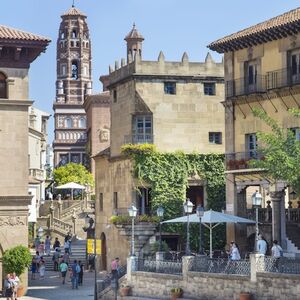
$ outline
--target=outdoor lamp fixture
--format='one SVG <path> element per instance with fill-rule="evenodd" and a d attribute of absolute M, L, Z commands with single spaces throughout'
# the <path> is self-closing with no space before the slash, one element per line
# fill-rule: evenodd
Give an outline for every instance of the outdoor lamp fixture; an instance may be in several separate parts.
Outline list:
<path fill-rule="evenodd" d="M 190 241 L 189 222 L 189 214 L 191 214 L 193 210 L 194 205 L 187 197 L 187 199 L 183 206 L 184 208 L 184 210 L 187 216 L 187 235 L 186 248 L 185 253 L 187 256 L 191 255 L 190 245 Z"/>
<path fill-rule="evenodd" d="M 289 196 L 290 200 L 295 200 L 296 198 L 296 192 L 293 190 L 290 194 L 289 192 Z"/>
<path fill-rule="evenodd" d="M 196 209 L 197 216 L 199 217 L 199 254 L 202 255 L 203 255 L 202 238 L 202 225 L 201 220 L 204 214 L 204 208 L 200 205 L 198 205 Z"/>
<path fill-rule="evenodd" d="M 38 235 L 40 239 L 43 235 L 43 233 L 44 231 L 42 227 L 39 227 L 38 231 Z"/>
<path fill-rule="evenodd" d="M 256 220 L 256 236 L 255 234 L 256 242 L 255 248 L 257 251 L 258 236 L 259 232 L 258 223 L 258 208 L 261 207 L 262 201 L 262 195 L 256 189 L 256 191 L 252 196 L 252 200 L 253 208 L 255 208 L 256 217 L 255 222 Z"/>
<path fill-rule="evenodd" d="M 137 214 L 137 209 L 133 204 L 132 206 L 128 208 L 128 211 L 129 215 L 132 219 L 132 231 L 131 248 L 131 256 L 135 256 L 134 245 L 134 219 L 136 218 Z"/>
<path fill-rule="evenodd" d="M 161 206 L 157 208 L 157 216 L 158 216 L 160 220 L 159 225 L 159 252 L 162 252 L 162 242 L 161 227 L 161 223 L 164 213 L 164 208 Z"/>

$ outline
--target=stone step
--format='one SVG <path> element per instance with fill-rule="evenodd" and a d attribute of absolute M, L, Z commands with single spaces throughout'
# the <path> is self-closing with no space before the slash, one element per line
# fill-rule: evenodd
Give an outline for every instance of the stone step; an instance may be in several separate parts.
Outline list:
<path fill-rule="evenodd" d="M 118 299 L 129 300 L 161 300 L 170 299 L 170 297 L 166 298 L 153 298 L 138 296 L 124 296 L 122 297 L 118 297 Z M 197 298 L 179 298 L 177 299 L 184 300 L 194 300 Z M 199 300 L 199 298 L 197 299 Z"/>

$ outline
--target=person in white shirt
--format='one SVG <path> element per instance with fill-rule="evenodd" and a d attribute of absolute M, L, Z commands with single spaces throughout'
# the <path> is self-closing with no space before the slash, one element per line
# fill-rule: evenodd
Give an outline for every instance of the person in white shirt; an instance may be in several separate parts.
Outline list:
<path fill-rule="evenodd" d="M 231 260 L 239 260 L 241 259 L 238 247 L 237 247 L 236 243 L 232 242 L 231 241 L 230 257 Z"/>
<path fill-rule="evenodd" d="M 259 254 L 266 255 L 267 251 L 267 243 L 264 239 L 262 235 L 260 234 L 258 237 L 257 247 L 257 251 Z"/>
<path fill-rule="evenodd" d="M 274 240 L 273 242 L 273 246 L 271 250 L 272 253 L 272 257 L 278 258 L 282 256 L 283 252 L 283 250 L 280 245 L 279 245 L 277 240 Z"/>

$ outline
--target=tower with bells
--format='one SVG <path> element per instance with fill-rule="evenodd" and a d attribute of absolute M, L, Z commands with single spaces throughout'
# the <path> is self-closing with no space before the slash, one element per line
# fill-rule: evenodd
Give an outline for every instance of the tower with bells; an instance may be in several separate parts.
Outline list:
<path fill-rule="evenodd" d="M 86 115 L 83 106 L 84 99 L 86 95 L 90 95 L 92 90 L 91 69 L 91 43 L 89 31 L 86 19 L 86 15 L 76 8 L 73 3 L 72 7 L 65 13 L 61 16 L 62 20 L 59 29 L 57 43 L 57 69 L 56 92 L 56 99 L 53 106 L 55 127 L 53 147 L 54 157 L 54 166 L 57 167 L 64 165 L 70 162 L 79 163 L 86 165 L 88 164 L 88 158 L 85 153 L 87 137 L 86 136 Z"/>

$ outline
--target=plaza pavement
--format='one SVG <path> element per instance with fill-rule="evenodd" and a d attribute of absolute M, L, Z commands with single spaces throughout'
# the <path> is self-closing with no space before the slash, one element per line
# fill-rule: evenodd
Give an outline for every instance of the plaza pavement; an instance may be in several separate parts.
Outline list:
<path fill-rule="evenodd" d="M 84 272 L 83 282 L 83 286 L 81 286 L 77 289 L 72 290 L 70 279 L 67 274 L 66 280 L 66 284 L 62 285 L 62 280 L 59 272 L 47 271 L 46 272 L 44 281 L 40 279 L 32 280 L 30 278 L 31 274 L 29 274 L 29 285 L 28 290 L 26 296 L 19 298 L 22 300 L 83 300 L 94 299 L 94 272 Z"/>

